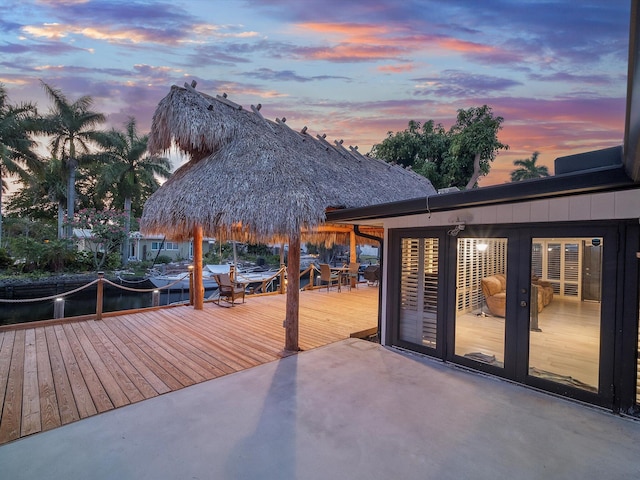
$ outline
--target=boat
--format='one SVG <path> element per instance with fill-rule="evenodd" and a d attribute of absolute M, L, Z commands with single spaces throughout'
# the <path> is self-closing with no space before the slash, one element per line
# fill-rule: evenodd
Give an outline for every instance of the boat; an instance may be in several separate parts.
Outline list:
<path fill-rule="evenodd" d="M 278 282 L 278 270 L 265 270 L 258 268 L 251 269 L 237 269 L 235 272 L 235 281 L 244 284 L 247 292 L 252 293 L 256 291 L 274 291 Z M 171 285 L 168 290 L 189 290 L 189 272 L 177 272 L 179 273 L 161 274 L 157 274 L 146 277 L 157 288 L 162 288 Z M 230 264 L 208 264 L 203 267 L 203 282 L 205 290 L 210 290 L 217 289 L 218 285 L 213 275 L 224 273 L 230 273 Z"/>
<path fill-rule="evenodd" d="M 244 285 L 247 292 L 250 293 L 274 291 L 279 284 L 279 270 L 265 270 L 253 269 L 255 270 L 237 271 L 235 275 L 235 281 Z"/>
<path fill-rule="evenodd" d="M 183 271 L 181 272 L 162 274 L 157 273 L 146 278 L 157 288 L 161 288 L 169 286 L 167 290 L 189 290 L 189 271 Z M 210 290 L 217 289 L 218 285 L 213 275 L 220 273 L 229 273 L 230 269 L 230 265 L 206 265 L 203 269 L 203 285 L 205 290 Z"/>
<path fill-rule="evenodd" d="M 189 290 L 189 272 L 183 272 L 185 273 L 169 274 L 149 276 L 148 279 L 156 288 L 168 287 L 167 290 Z M 203 285 L 205 290 L 217 289 L 218 285 L 213 276 L 205 276 L 203 273 Z"/>

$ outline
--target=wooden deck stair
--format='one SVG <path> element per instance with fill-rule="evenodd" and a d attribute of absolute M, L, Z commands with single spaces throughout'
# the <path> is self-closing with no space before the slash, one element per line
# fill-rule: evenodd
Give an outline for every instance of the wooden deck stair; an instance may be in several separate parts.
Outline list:
<path fill-rule="evenodd" d="M 247 297 L 247 303 L 226 309 L 208 302 L 201 312 L 187 306 L 142 312 L 106 318 L 101 321 L 80 321 L 51 325 L 0 331 L 0 445 L 25 436 L 57 427 L 93 415 L 281 358 L 284 342 L 285 295 Z M 300 292 L 300 348 L 307 350 L 347 338 L 356 332 L 369 330 L 377 326 L 378 288 L 362 286 L 347 293 L 323 290 Z"/>

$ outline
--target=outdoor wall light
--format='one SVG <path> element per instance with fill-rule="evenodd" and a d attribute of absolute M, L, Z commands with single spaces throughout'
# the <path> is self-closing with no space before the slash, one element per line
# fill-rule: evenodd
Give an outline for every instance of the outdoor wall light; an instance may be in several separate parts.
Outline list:
<path fill-rule="evenodd" d="M 457 236 L 460 232 L 461 231 L 465 229 L 465 223 L 461 222 L 462 223 L 459 223 L 452 229 L 447 232 L 449 236 Z"/>

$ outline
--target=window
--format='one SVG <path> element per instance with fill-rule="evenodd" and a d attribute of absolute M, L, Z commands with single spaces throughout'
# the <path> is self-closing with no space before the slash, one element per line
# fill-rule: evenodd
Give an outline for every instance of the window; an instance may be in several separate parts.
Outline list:
<path fill-rule="evenodd" d="M 151 249 L 154 250 L 159 250 L 162 245 L 162 250 L 172 250 L 176 251 L 179 250 L 179 244 L 176 242 L 164 242 L 164 246 L 162 242 L 158 241 L 154 241 L 151 245 Z"/>

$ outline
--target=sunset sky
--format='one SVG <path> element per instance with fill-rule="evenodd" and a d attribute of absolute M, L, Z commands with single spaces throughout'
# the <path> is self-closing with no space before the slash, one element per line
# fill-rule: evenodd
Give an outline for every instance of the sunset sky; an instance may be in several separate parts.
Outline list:
<path fill-rule="evenodd" d="M 440 0 L 377 1 L 373 0 L 214 0 L 208 1 L 0 0 L 0 81 L 8 91 L 10 103 L 32 100 L 43 114 L 50 107 L 39 80 L 61 90 L 72 101 L 85 94 L 95 98 L 94 109 L 108 115 L 108 126 L 121 127 L 130 115 L 137 119 L 140 132 L 148 132 L 155 105 L 168 93 L 171 85 L 197 80 L 199 90 L 212 95 L 227 93 L 230 99 L 247 107 L 261 102 L 266 118 L 286 117 L 291 128 L 309 127 L 309 131 L 356 146 L 365 154 L 389 132 L 403 130 L 411 119 L 422 122 L 432 119 L 448 128 L 455 120 L 457 109 L 488 104 L 504 121 L 499 138 L 511 148 L 497 157 L 490 174 L 480 185 L 498 184 L 507 181 L 515 159 L 527 158 L 539 150 L 541 163 L 552 168 L 555 157 L 618 145 L 623 142 L 628 51 L 630 0 Z"/>

